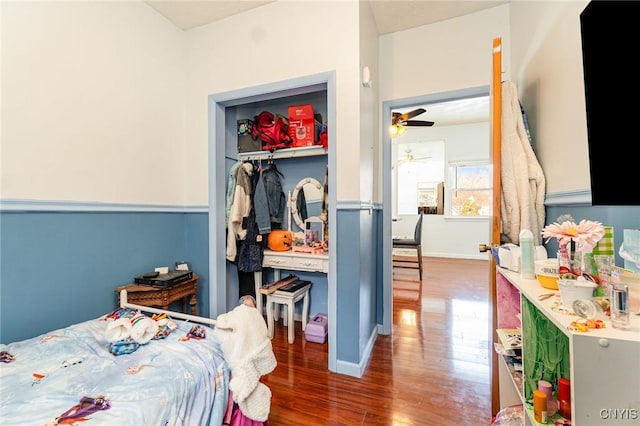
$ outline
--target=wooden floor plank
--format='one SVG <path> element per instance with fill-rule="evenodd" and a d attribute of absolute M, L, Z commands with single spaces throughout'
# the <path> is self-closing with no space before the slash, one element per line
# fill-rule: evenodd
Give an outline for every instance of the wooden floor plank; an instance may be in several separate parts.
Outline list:
<path fill-rule="evenodd" d="M 390 425 L 485 426 L 491 423 L 489 370 L 488 301 L 488 265 L 486 261 L 437 258 L 423 258 L 424 275 L 421 283 L 416 270 L 394 267 L 394 296 L 393 335 L 378 335 L 368 365 L 362 379 L 329 372 L 327 344 L 307 342 L 304 338 L 300 322 L 296 322 L 296 338 L 293 344 L 287 344 L 287 329 L 280 320 L 276 325 L 272 344 L 278 363 L 275 371 L 261 379 L 272 391 L 270 425 Z"/>

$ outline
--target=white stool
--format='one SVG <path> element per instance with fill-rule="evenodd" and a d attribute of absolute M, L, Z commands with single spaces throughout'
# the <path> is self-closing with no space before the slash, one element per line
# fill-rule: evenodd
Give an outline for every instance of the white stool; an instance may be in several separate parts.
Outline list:
<path fill-rule="evenodd" d="M 270 294 L 266 295 L 266 301 L 267 321 L 269 336 L 272 339 L 274 335 L 274 308 L 280 309 L 280 305 L 286 305 L 287 309 L 287 316 L 283 319 L 286 326 L 288 326 L 288 343 L 292 344 L 295 339 L 295 327 L 294 316 L 295 304 L 303 298 L 302 323 L 302 331 L 306 328 L 308 319 L 309 301 L 309 291 L 312 284 L 308 284 L 293 292 L 290 292 L 278 290 Z"/>

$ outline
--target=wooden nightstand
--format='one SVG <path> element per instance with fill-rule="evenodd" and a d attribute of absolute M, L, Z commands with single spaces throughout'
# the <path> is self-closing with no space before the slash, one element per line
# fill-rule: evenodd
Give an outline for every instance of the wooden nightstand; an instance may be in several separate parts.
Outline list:
<path fill-rule="evenodd" d="M 171 303 L 182 300 L 182 311 L 186 314 L 186 298 L 190 297 L 189 302 L 191 309 L 191 315 L 196 315 L 197 293 L 197 282 L 200 277 L 194 273 L 191 279 L 167 288 L 162 288 L 132 283 L 115 288 L 118 299 L 118 306 L 120 302 L 120 290 L 127 290 L 127 299 L 129 303 L 145 306 L 159 306 L 163 309 L 168 310 Z"/>

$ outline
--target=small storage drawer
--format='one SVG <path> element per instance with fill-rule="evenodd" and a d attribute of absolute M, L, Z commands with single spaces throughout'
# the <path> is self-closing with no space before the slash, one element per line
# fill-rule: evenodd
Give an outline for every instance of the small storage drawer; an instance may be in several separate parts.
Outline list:
<path fill-rule="evenodd" d="M 297 253 L 289 252 L 285 253 L 281 252 L 268 252 L 266 250 L 263 260 L 263 267 L 270 267 L 280 269 L 285 269 L 316 272 L 328 272 L 328 256 L 324 255 L 315 255 L 303 253 Z"/>

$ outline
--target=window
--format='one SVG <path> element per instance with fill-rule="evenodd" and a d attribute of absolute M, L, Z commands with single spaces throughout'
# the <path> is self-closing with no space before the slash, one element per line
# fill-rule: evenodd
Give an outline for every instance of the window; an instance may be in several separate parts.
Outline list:
<path fill-rule="evenodd" d="M 449 196 L 448 211 L 451 216 L 491 216 L 493 204 L 493 187 L 492 166 L 487 159 L 478 161 L 469 161 L 449 163 L 448 168 L 448 192 Z"/>

